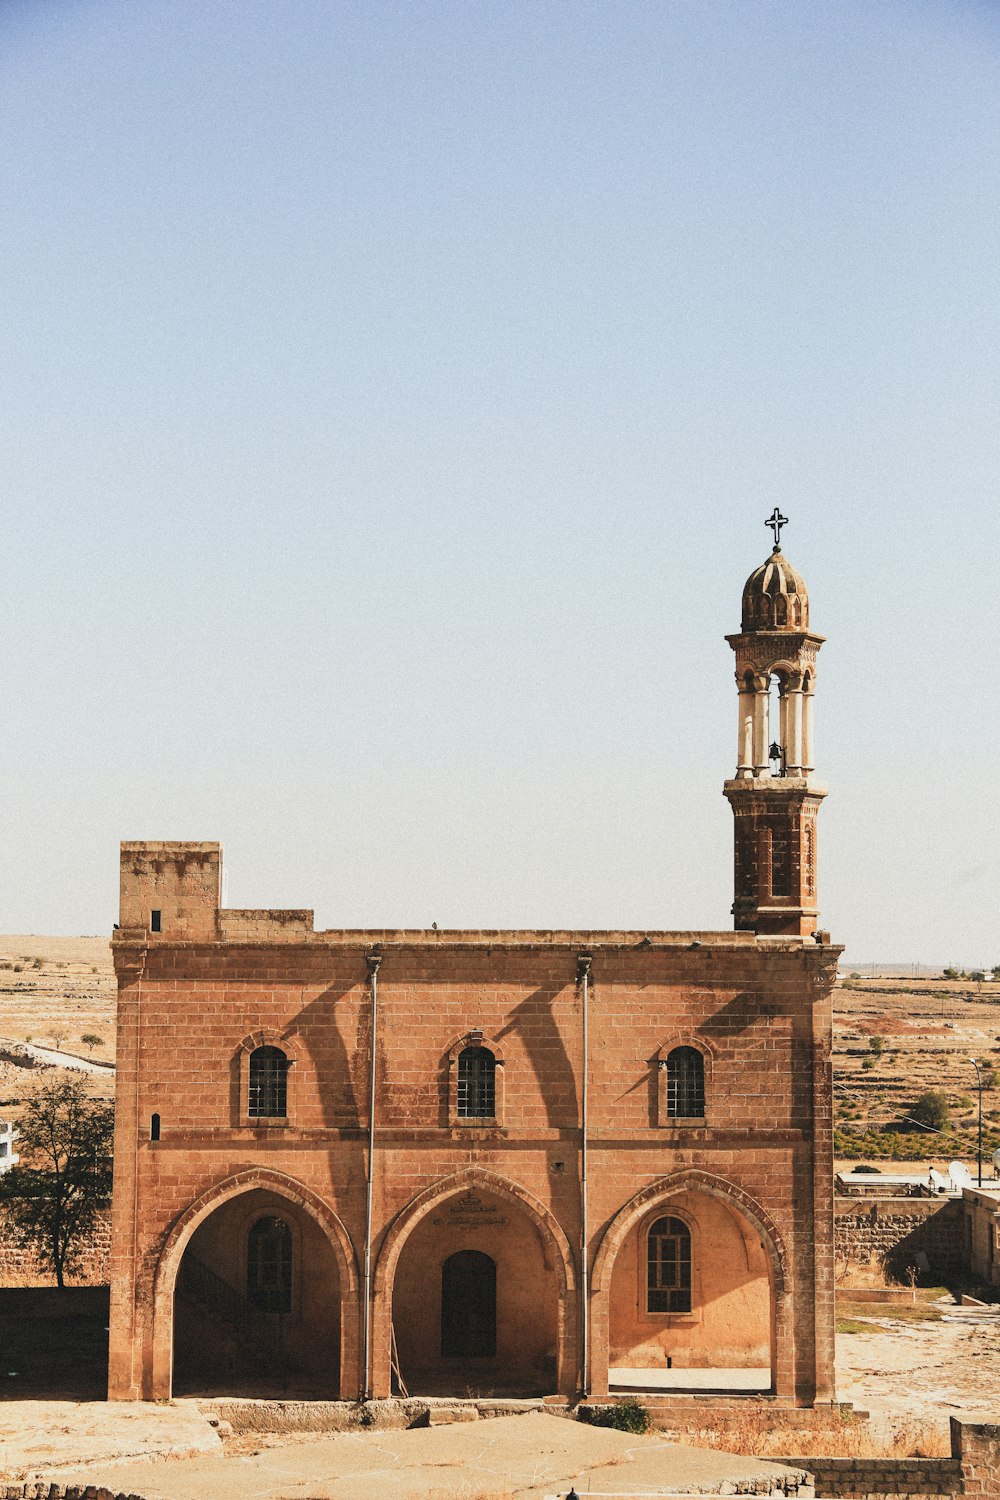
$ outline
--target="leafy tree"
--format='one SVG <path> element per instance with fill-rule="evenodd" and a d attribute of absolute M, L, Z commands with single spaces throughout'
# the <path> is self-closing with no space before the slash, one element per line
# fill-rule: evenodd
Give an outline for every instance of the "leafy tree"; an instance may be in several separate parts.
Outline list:
<path fill-rule="evenodd" d="M 884 1038 L 879 1035 L 872 1035 L 869 1039 L 869 1047 L 872 1054 L 877 1057 L 881 1056 L 884 1050 Z"/>
<path fill-rule="evenodd" d="M 975 970 L 970 972 L 969 977 L 970 981 L 977 983 L 980 987 L 986 979 L 986 975 L 984 971 L 980 970 Z"/>
<path fill-rule="evenodd" d="M 92 1032 L 81 1034 L 81 1040 L 92 1052 L 95 1047 L 103 1044 L 103 1038 L 99 1035 Z"/>
<path fill-rule="evenodd" d="M 949 1108 L 946 1095 L 940 1090 L 928 1090 L 923 1093 L 910 1108 L 910 1117 L 919 1124 L 938 1131 L 945 1130 L 949 1121 Z"/>
<path fill-rule="evenodd" d="M 944 968 L 943 975 L 944 979 L 956 979 L 960 977 L 960 971 L 954 967 Z"/>
<path fill-rule="evenodd" d="M 15 1225 L 25 1240 L 34 1244 L 54 1272 L 58 1288 L 64 1287 L 64 1275 L 78 1261 L 83 1241 L 110 1194 L 112 1177 L 111 1158 L 114 1114 L 113 1105 L 90 1098 L 83 1080 L 76 1078 L 42 1088 L 28 1101 L 19 1120 L 21 1162 L 0 1178 L 0 1202 L 7 1204 Z"/>

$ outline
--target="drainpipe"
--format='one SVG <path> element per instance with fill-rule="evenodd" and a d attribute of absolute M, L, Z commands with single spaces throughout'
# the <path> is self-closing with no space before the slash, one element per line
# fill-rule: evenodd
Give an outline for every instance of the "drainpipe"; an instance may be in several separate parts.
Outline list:
<path fill-rule="evenodd" d="M 377 1007 L 377 977 L 382 955 L 371 951 L 366 958 L 370 988 L 371 1007 L 370 1077 L 367 1186 L 366 1191 L 366 1227 L 364 1264 L 363 1367 L 362 1400 L 369 1401 L 371 1394 L 371 1265 L 373 1210 L 373 1191 L 375 1132 Z"/>
<path fill-rule="evenodd" d="M 577 981 L 581 988 L 582 1016 L 581 1132 L 580 1181 L 581 1216 L 581 1395 L 586 1396 L 589 1392 L 590 1341 L 589 1316 L 588 1209 L 587 1182 L 588 1152 L 588 1077 L 589 1071 L 588 1024 L 589 976 L 593 955 L 580 953 L 577 960 Z"/>

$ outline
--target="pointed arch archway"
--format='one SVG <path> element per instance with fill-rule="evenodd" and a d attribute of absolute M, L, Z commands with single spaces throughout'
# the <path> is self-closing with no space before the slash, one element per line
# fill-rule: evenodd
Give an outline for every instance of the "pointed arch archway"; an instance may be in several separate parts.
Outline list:
<path fill-rule="evenodd" d="M 177 1217 L 168 1233 L 158 1257 L 153 1282 L 151 1385 L 148 1399 L 169 1399 L 172 1393 L 174 1336 L 174 1294 L 180 1265 L 189 1242 L 200 1225 L 215 1211 L 242 1195 L 259 1191 L 271 1193 L 306 1212 L 317 1224 L 332 1248 L 341 1282 L 340 1355 L 340 1395 L 352 1398 L 356 1394 L 359 1353 L 358 1307 L 357 1302 L 358 1277 L 355 1252 L 349 1236 L 339 1217 L 314 1190 L 281 1171 L 260 1167 L 243 1170 L 207 1188 Z"/>
<path fill-rule="evenodd" d="M 611 1280 L 616 1261 L 625 1241 L 644 1219 L 684 1195 L 706 1195 L 721 1202 L 726 1208 L 745 1219 L 758 1236 L 766 1259 L 770 1289 L 770 1337 L 771 1389 L 775 1396 L 790 1398 L 795 1389 L 794 1350 L 788 1257 L 781 1234 L 768 1212 L 741 1187 L 719 1176 L 693 1167 L 660 1177 L 633 1195 L 610 1221 L 594 1260 L 591 1281 L 591 1393 L 607 1394 L 608 1383 Z"/>
<path fill-rule="evenodd" d="M 374 1276 L 372 1328 L 372 1392 L 377 1398 L 391 1395 L 390 1347 L 392 1338 L 393 1296 L 400 1257 L 417 1228 L 450 1199 L 477 1192 L 511 1207 L 529 1220 L 540 1242 L 545 1268 L 555 1277 L 557 1296 L 555 1390 L 571 1395 L 576 1390 L 577 1283 L 574 1259 L 566 1234 L 552 1212 L 528 1190 L 512 1180 L 483 1168 L 468 1167 L 426 1186 L 396 1216 L 385 1235 L 378 1254 Z"/>

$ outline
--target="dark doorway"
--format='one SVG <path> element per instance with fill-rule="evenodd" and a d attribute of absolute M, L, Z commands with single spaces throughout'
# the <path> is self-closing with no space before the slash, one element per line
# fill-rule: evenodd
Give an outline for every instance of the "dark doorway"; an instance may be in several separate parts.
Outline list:
<path fill-rule="evenodd" d="M 442 1264 L 441 1325 L 441 1354 L 447 1358 L 496 1357 L 496 1263 L 491 1257 L 479 1251 L 463 1250 L 450 1255 Z"/>

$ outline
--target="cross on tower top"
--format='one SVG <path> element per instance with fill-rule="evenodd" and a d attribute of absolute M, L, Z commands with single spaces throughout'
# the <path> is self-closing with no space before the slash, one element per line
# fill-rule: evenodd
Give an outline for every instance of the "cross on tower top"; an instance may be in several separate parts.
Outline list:
<path fill-rule="evenodd" d="M 780 532 L 782 527 L 788 523 L 787 518 L 784 517 L 776 505 L 770 518 L 765 521 L 765 525 L 772 529 L 774 537 L 774 551 L 780 550 Z"/>

